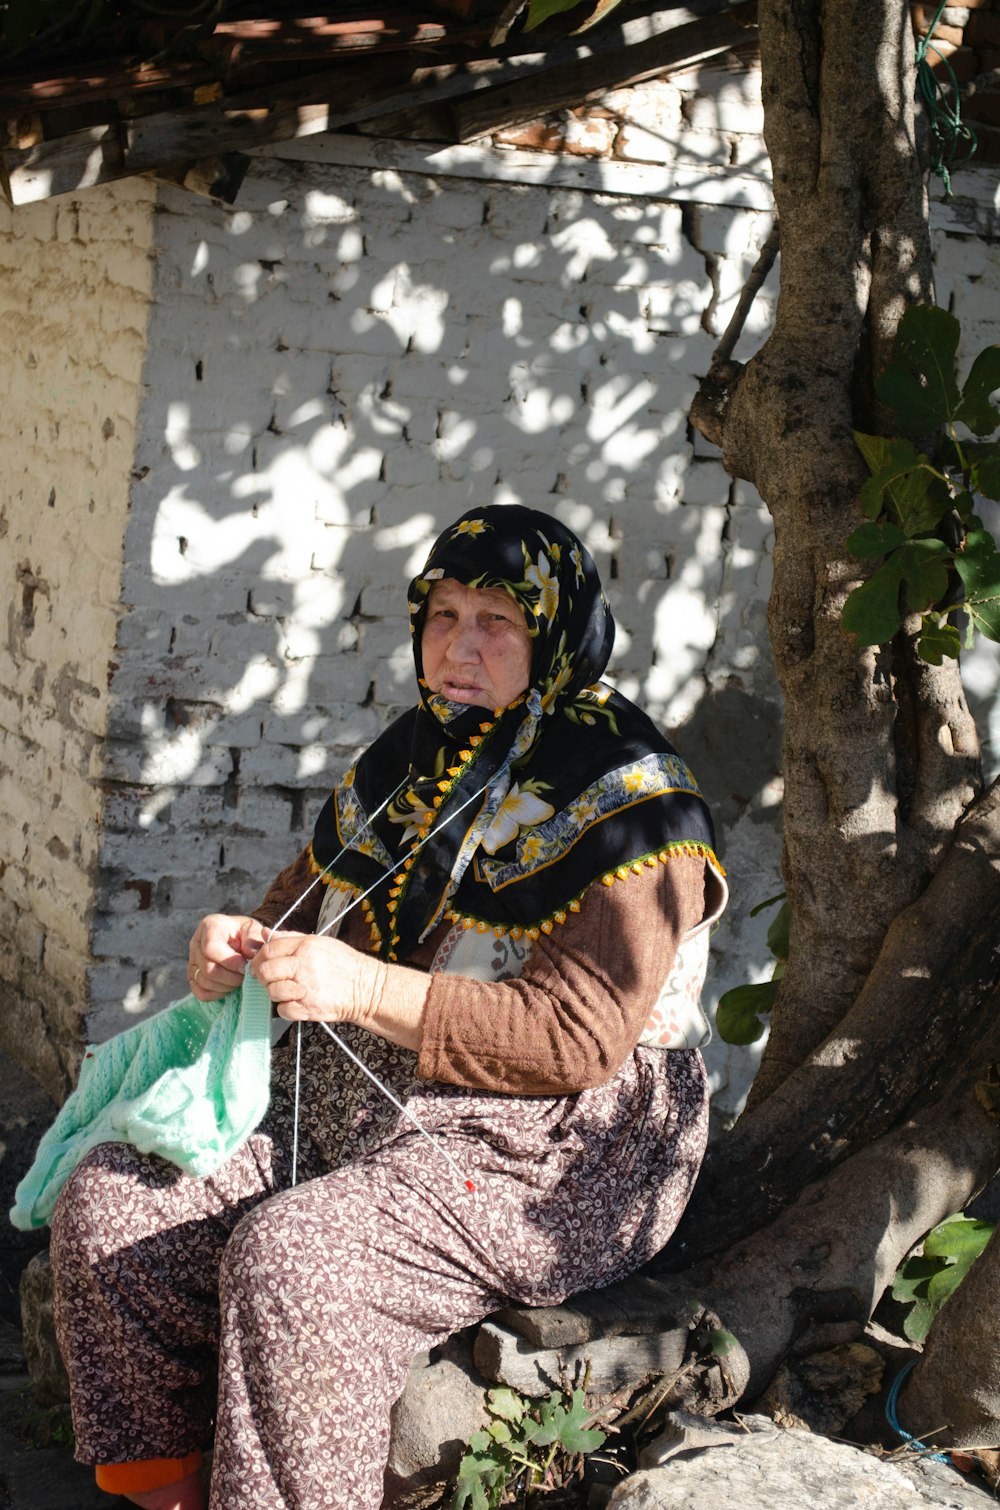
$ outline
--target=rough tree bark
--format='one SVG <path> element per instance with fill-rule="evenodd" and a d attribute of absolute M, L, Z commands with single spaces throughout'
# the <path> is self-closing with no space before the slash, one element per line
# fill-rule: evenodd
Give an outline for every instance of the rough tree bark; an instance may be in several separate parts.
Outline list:
<path fill-rule="evenodd" d="M 840 627 L 844 600 L 858 579 L 858 564 L 846 553 L 845 538 L 861 517 L 856 495 L 867 472 L 852 439 L 859 363 L 880 363 L 905 305 L 930 295 L 930 258 L 923 185 L 914 128 L 915 75 L 908 6 L 901 0 L 839 0 L 835 3 L 765 0 L 760 9 L 765 125 L 781 229 L 781 287 L 774 334 L 731 387 L 720 432 L 729 470 L 754 482 L 772 512 L 775 529 L 775 576 L 769 620 L 776 669 L 786 700 L 784 873 L 792 908 L 792 948 L 755 1097 L 759 1103 L 839 1022 L 864 983 L 894 916 L 918 895 L 972 792 L 978 775 L 978 745 L 954 663 L 919 673 L 909 644 L 859 652 Z"/>
<path fill-rule="evenodd" d="M 940 1324 L 932 1328 L 922 1356 L 906 1386 L 900 1407 L 900 1419 L 911 1434 L 937 1448 L 952 1446 L 995 1447 L 1000 1439 L 1000 1341 L 995 1320 L 1000 1314 L 1000 1228 L 939 1317 Z"/>
<path fill-rule="evenodd" d="M 865 1320 L 907 1249 L 933 1225 L 964 1205 L 1000 1163 L 1000 1123 L 977 1088 L 1000 1055 L 996 1027 L 1000 906 L 1000 788 L 980 794 L 979 746 L 955 661 L 936 668 L 921 664 L 907 632 L 881 649 L 858 649 L 841 628 L 842 605 L 862 573 L 844 543 L 861 518 L 857 494 L 866 472 L 851 431 L 882 429 L 871 387 L 906 305 L 932 298 L 926 195 L 916 129 L 914 48 L 907 0 L 759 0 L 766 136 L 780 226 L 781 278 L 774 334 L 744 367 L 722 348 L 691 413 L 695 425 L 721 446 L 729 471 L 754 483 L 774 518 L 775 552 L 769 623 L 775 666 L 785 699 L 783 872 L 792 914 L 790 954 L 750 1106 L 732 1133 L 714 1146 L 666 1267 L 693 1266 L 700 1294 L 741 1338 L 754 1391 L 812 1315 Z M 933 1419 L 951 1382 L 948 1307 L 935 1324 L 940 1340 L 912 1381 L 913 1412 Z M 991 1376 L 990 1411 L 1000 1399 Z"/>

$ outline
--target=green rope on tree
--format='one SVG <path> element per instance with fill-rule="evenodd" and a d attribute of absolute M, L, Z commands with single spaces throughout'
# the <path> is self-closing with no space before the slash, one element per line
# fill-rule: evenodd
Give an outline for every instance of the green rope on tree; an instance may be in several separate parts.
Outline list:
<path fill-rule="evenodd" d="M 978 144 L 974 131 L 962 120 L 958 82 L 950 62 L 933 43 L 932 38 L 948 0 L 941 0 L 927 33 L 918 43 L 916 49 L 918 87 L 928 111 L 932 150 L 931 170 L 941 178 L 947 199 L 951 197 L 951 168 L 968 161 L 975 152 Z M 934 51 L 949 76 L 951 95 L 950 101 L 944 86 L 927 59 L 928 50 Z M 963 146 L 963 150 L 956 165 L 956 157 Z"/>

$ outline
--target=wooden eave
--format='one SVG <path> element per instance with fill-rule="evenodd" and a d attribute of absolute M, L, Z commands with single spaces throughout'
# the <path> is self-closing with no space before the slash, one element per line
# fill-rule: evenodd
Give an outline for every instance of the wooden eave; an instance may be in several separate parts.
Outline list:
<path fill-rule="evenodd" d="M 319 132 L 354 130 L 461 144 L 592 98 L 612 88 L 693 66 L 754 43 L 752 6 L 731 7 L 725 0 L 621 8 L 619 18 L 581 36 L 513 34 L 500 46 L 490 44 L 502 6 L 471 6 L 452 0 L 457 14 L 420 16 L 412 9 L 324 16 L 287 10 L 271 18 L 232 16 L 197 41 L 190 57 L 157 57 L 136 66 L 120 58 L 0 77 L 0 182 L 13 205 L 144 172 L 184 182 L 221 183 L 227 173 L 185 174 L 184 166 Z"/>

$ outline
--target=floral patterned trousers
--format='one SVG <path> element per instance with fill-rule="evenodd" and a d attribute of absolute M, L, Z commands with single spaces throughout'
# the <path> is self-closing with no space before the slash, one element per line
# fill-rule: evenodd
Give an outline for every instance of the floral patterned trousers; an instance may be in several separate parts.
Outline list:
<path fill-rule="evenodd" d="M 471 1194 L 438 1151 L 401 1119 L 388 1118 L 318 1032 L 308 1038 L 304 1081 L 310 1105 L 299 1140 L 299 1184 L 290 1188 L 291 1121 L 287 1066 L 281 1066 L 265 1125 L 212 1177 L 201 1182 L 123 1144 L 103 1144 L 81 1163 L 60 1197 L 51 1233 L 57 1330 L 70 1376 L 78 1459 L 94 1464 L 183 1456 L 215 1439 L 211 1510 L 378 1510 L 392 1411 L 414 1355 L 507 1302 L 553 1305 L 579 1290 L 620 1280 L 659 1249 L 675 1227 L 697 1174 L 707 1131 L 707 1095 L 700 1054 L 639 1049 L 606 1085 L 565 1098 L 514 1098 L 428 1085 L 409 1088 L 408 1105 L 477 1185 Z M 413 1060 L 387 1046 L 378 1068 L 402 1089 Z"/>

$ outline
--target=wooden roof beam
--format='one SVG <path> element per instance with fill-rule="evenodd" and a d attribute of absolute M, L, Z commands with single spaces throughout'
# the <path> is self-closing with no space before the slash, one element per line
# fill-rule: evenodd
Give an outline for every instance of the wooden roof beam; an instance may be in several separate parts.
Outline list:
<path fill-rule="evenodd" d="M 391 117 L 394 125 L 405 113 L 450 100 L 457 130 L 467 139 L 581 100 L 605 89 L 706 60 L 748 37 L 726 14 L 686 21 L 661 34 L 648 34 L 650 17 L 624 26 L 614 34 L 617 46 L 569 43 L 525 58 L 480 60 L 479 69 L 468 64 L 414 73 L 407 87 L 383 88 L 346 97 L 348 80 L 340 69 L 325 78 L 301 81 L 314 102 L 282 100 L 243 108 L 234 100 L 115 122 L 4 154 L 15 205 L 75 191 L 118 178 L 165 168 Z M 630 31 L 639 39 L 624 47 L 618 39 Z M 314 98 L 320 90 L 330 91 L 326 99 Z"/>
<path fill-rule="evenodd" d="M 577 106 L 611 89 L 632 84 L 705 62 L 752 40 L 745 26 L 725 12 L 683 24 L 638 44 L 552 68 L 532 78 L 456 102 L 450 109 L 457 141 L 465 142 L 535 119 L 554 110 Z"/>

